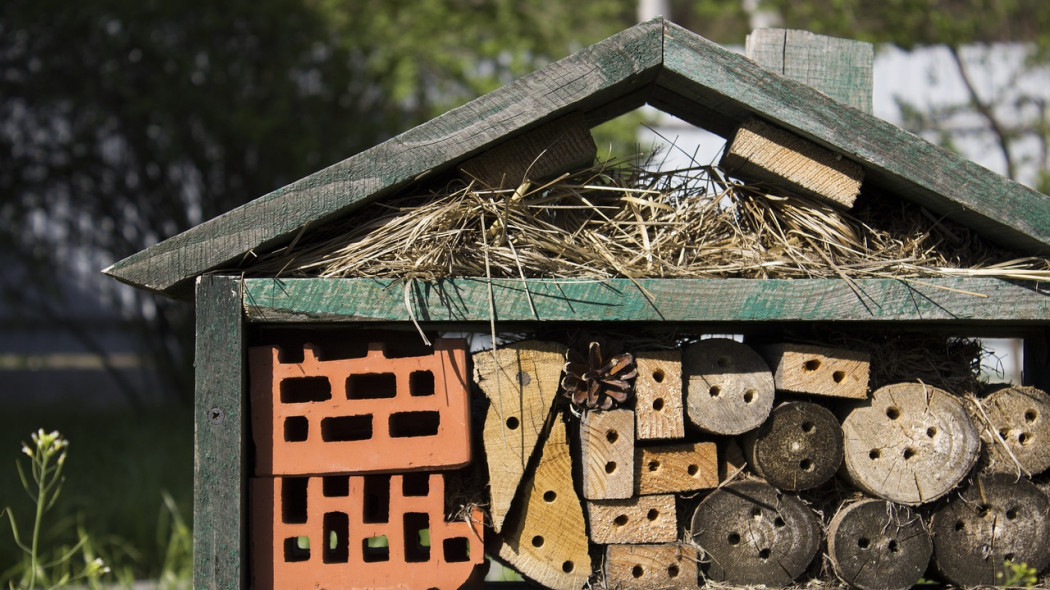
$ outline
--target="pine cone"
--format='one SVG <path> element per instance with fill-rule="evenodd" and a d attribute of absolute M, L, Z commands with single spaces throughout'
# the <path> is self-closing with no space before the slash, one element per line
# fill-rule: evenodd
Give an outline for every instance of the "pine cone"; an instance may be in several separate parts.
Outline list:
<path fill-rule="evenodd" d="M 588 409 L 597 409 L 608 410 L 627 401 L 633 385 L 627 380 L 635 378 L 637 374 L 632 353 L 624 353 L 611 357 L 606 361 L 602 358 L 599 342 L 590 342 L 587 359 L 574 350 L 570 350 L 564 369 L 565 376 L 562 381 L 563 394 L 576 405 Z"/>

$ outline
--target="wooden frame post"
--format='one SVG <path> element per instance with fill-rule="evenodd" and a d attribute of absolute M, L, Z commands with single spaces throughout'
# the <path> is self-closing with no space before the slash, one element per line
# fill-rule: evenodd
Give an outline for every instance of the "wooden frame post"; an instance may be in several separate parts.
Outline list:
<path fill-rule="evenodd" d="M 243 588 L 246 577 L 246 473 L 245 450 L 246 407 L 243 316 L 242 311 L 242 283 L 237 279 L 225 276 L 204 276 L 198 279 L 196 290 L 196 311 L 194 481 L 194 589 L 230 590 Z"/>

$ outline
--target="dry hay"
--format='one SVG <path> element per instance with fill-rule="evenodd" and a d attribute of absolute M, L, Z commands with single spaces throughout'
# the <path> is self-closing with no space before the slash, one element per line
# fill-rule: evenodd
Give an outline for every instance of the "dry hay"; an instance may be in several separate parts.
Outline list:
<path fill-rule="evenodd" d="M 989 246 L 968 229 L 937 219 L 921 208 L 879 195 L 849 214 L 805 197 L 778 194 L 729 179 L 718 167 L 702 166 L 663 172 L 624 162 L 609 162 L 538 186 L 526 183 L 514 188 L 493 188 L 457 181 L 432 193 L 396 196 L 365 208 L 346 220 L 315 233 L 309 242 L 294 243 L 250 264 L 247 273 L 271 276 L 368 277 L 434 279 L 462 276 L 588 278 L 887 278 L 909 279 L 943 276 L 991 276 L 1001 278 L 1041 280 L 1050 278 L 1050 263 L 1044 259 L 1017 257 Z"/>

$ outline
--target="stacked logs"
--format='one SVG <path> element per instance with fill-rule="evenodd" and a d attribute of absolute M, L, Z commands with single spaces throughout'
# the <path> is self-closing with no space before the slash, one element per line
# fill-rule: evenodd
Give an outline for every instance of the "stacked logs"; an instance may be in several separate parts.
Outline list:
<path fill-rule="evenodd" d="M 1041 571 L 1050 565 L 1050 498 L 1029 479 L 1050 466 L 1050 395 L 1029 387 L 1004 387 L 979 400 L 964 398 L 921 382 L 891 383 L 869 392 L 870 358 L 858 350 L 785 343 L 752 347 L 731 339 L 711 338 L 668 350 L 636 352 L 605 359 L 591 345 L 591 365 L 566 364 L 567 346 L 531 340 L 474 354 L 475 380 L 489 400 L 483 436 L 489 473 L 490 515 L 498 546 L 489 550 L 530 579 L 550 588 L 577 590 L 598 575 L 607 588 L 697 588 L 704 579 L 732 585 L 789 586 L 806 574 L 819 575 L 825 551 L 830 572 L 845 584 L 864 590 L 908 589 L 924 576 L 937 576 L 962 588 L 1000 583 L 1016 563 Z M 633 396 L 619 405 L 609 398 L 618 398 L 628 375 Z M 565 398 L 567 394 L 582 405 L 570 407 Z M 617 388 L 603 397 L 604 386 Z"/>

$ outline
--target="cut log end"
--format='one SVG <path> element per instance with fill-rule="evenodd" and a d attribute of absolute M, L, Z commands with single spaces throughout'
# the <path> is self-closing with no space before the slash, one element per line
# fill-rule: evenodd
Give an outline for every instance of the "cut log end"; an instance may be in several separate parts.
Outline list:
<path fill-rule="evenodd" d="M 1050 468 L 1050 396 L 1037 388 L 1016 386 L 999 389 L 978 402 L 981 408 L 974 407 L 972 412 L 975 423 L 982 427 L 981 437 L 985 444 L 982 453 L 984 463 L 990 472 L 1017 473 L 1019 469 L 1030 475 L 1037 475 Z"/>
<path fill-rule="evenodd" d="M 779 406 L 772 411 L 770 418 L 760 428 L 745 436 L 744 443 L 749 463 L 757 473 L 777 488 L 792 491 L 808 489 L 821 485 L 833 477 L 841 465 L 843 454 L 843 440 L 841 426 L 833 414 L 823 406 L 806 402 L 789 402 Z"/>
<path fill-rule="evenodd" d="M 835 573 L 842 581 L 859 590 L 905 590 L 912 587 L 926 571 L 933 549 L 931 538 L 920 517 L 908 508 L 880 500 L 869 499 L 843 506 L 831 520 L 828 530 L 828 553 Z"/>
<path fill-rule="evenodd" d="M 769 416 L 774 396 L 773 376 L 764 360 L 751 347 L 733 340 L 719 338 L 703 340 L 687 347 L 683 352 L 683 374 L 686 380 L 686 398 L 688 419 L 695 425 L 705 431 L 725 435 L 737 435 L 758 427 Z"/>

